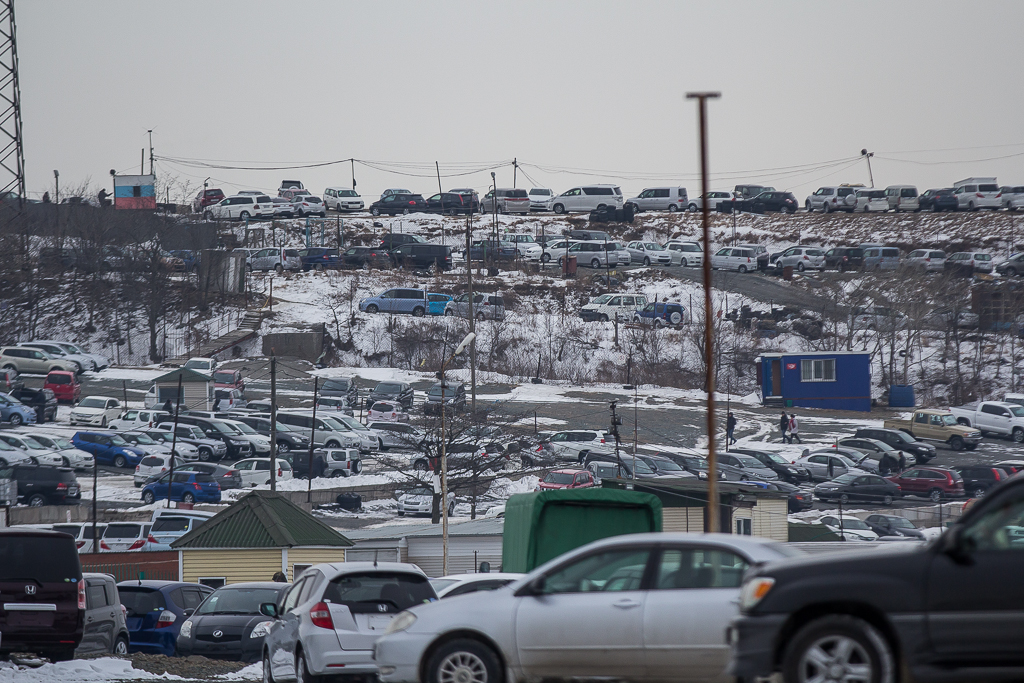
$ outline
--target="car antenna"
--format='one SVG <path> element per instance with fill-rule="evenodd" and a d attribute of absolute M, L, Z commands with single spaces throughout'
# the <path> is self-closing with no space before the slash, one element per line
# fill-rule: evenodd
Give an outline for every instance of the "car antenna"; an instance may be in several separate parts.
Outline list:
<path fill-rule="evenodd" d="M 378 564 L 378 554 L 379 550 L 375 548 L 374 553 L 374 563 L 373 565 L 375 569 L 377 568 Z"/>

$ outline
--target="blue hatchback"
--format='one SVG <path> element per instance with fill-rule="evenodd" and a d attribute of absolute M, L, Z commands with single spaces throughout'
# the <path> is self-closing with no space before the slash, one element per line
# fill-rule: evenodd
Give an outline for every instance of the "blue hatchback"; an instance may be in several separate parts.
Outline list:
<path fill-rule="evenodd" d="M 106 432 L 83 432 L 75 433 L 71 441 L 75 447 L 92 454 L 98 464 L 111 464 L 117 468 L 134 467 L 140 463 L 144 455 L 143 451 L 133 446 L 116 433 Z"/>
<path fill-rule="evenodd" d="M 11 395 L 4 393 L 0 393 L 0 422 L 9 422 L 14 426 L 18 426 L 24 424 L 32 424 L 36 422 L 36 413 L 34 409 L 25 405 Z"/>
<path fill-rule="evenodd" d="M 440 316 L 444 315 L 445 310 L 447 303 L 453 300 L 453 296 L 436 293 L 428 293 L 428 311 L 430 315 Z"/>
<path fill-rule="evenodd" d="M 125 608 L 130 641 L 129 651 L 175 656 L 176 644 L 181 625 L 214 589 L 203 585 L 173 581 L 125 581 L 117 584 L 121 603 Z"/>
<path fill-rule="evenodd" d="M 175 471 L 173 475 L 173 480 L 170 472 L 164 473 L 161 477 L 144 487 L 142 491 L 142 501 L 146 504 L 151 504 L 159 500 L 169 499 L 189 503 L 219 503 L 221 499 L 221 488 L 212 475 L 195 471 Z"/>

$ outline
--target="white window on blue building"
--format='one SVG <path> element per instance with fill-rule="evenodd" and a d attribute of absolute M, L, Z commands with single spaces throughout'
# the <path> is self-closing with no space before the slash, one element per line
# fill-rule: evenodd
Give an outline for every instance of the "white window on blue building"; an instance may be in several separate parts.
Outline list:
<path fill-rule="evenodd" d="M 803 359 L 801 362 L 801 382 L 829 382 L 836 381 L 835 374 L 835 359 Z"/>

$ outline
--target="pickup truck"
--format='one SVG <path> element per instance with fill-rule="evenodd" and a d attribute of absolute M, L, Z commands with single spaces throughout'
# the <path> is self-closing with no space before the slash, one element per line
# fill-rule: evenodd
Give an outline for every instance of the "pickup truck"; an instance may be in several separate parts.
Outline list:
<path fill-rule="evenodd" d="M 1004 436 L 1010 436 L 1016 444 L 1024 442 L 1024 406 L 1011 402 L 984 401 L 959 407 L 955 407 L 950 409 L 959 424 L 969 427 L 973 427 L 983 432 L 989 432 Z"/>
<path fill-rule="evenodd" d="M 907 433 L 922 441 L 937 441 L 945 443 L 955 451 L 966 450 L 974 450 L 981 439 L 981 432 L 971 427 L 960 424 L 950 410 L 922 409 L 914 412 L 910 420 L 895 419 L 885 420 L 882 426 L 887 429 L 898 429 Z"/>

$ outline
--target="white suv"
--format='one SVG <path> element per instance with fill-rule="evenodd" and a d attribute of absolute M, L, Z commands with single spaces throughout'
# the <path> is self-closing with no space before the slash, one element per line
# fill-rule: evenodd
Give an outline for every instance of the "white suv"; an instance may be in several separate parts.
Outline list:
<path fill-rule="evenodd" d="M 697 267 L 702 265 L 703 261 L 703 250 L 700 243 L 691 241 L 671 240 L 665 244 L 666 250 L 680 252 L 682 257 L 680 264 L 683 267 Z"/>
<path fill-rule="evenodd" d="M 333 187 L 331 188 L 326 188 L 323 193 L 323 198 L 326 208 L 340 212 L 345 211 L 360 211 L 364 209 L 364 202 L 360 195 L 353 189 Z"/>
<path fill-rule="evenodd" d="M 269 196 L 265 195 L 235 195 L 225 198 L 218 203 L 207 207 L 204 211 L 204 217 L 208 220 L 228 220 L 235 219 L 244 220 L 263 217 L 272 218 L 274 214 L 274 205 Z"/>
<path fill-rule="evenodd" d="M 509 242 L 513 242 L 520 256 L 529 260 L 539 260 L 544 250 L 536 241 L 533 235 L 526 234 L 506 234 L 502 238 Z"/>
<path fill-rule="evenodd" d="M 533 188 L 529 190 L 530 208 L 531 211 L 544 211 L 549 210 L 549 203 L 553 196 L 552 190 L 545 188 Z"/>
<path fill-rule="evenodd" d="M 820 188 L 806 198 L 805 203 L 806 211 L 811 212 L 818 210 L 827 213 L 840 210 L 852 213 L 857 207 L 857 190 L 862 188 L 845 186 L 827 186 Z"/>
<path fill-rule="evenodd" d="M 603 430 L 566 430 L 554 434 L 546 441 L 541 444 L 541 448 L 559 459 L 574 462 L 581 462 L 588 452 L 610 452 L 614 447 L 613 437 Z"/>
<path fill-rule="evenodd" d="M 592 301 L 581 308 L 580 313 L 581 318 L 586 321 L 607 321 L 615 319 L 622 321 L 631 321 L 636 311 L 641 310 L 647 303 L 646 295 L 636 294 L 605 294 L 597 297 Z"/>
<path fill-rule="evenodd" d="M 551 209 L 557 214 L 572 212 L 589 212 L 599 208 L 610 206 L 617 208 L 622 208 L 624 203 L 621 188 L 612 184 L 595 184 L 593 185 L 578 186 L 564 192 L 551 200 Z"/>

